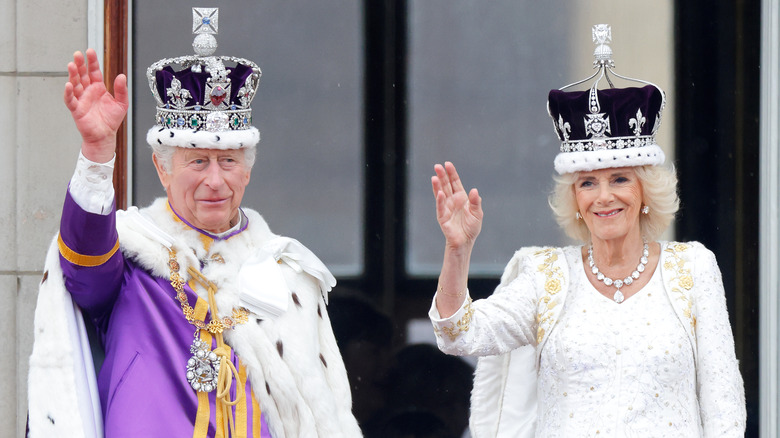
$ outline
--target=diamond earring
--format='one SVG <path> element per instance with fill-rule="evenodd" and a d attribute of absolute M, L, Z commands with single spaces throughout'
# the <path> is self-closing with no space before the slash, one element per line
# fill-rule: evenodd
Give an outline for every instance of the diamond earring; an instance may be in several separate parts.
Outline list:
<path fill-rule="evenodd" d="M 582 219 L 582 215 L 578 212 L 576 212 L 575 217 L 577 220 L 581 220 Z"/>
<path fill-rule="evenodd" d="M 646 215 L 649 214 L 650 211 L 649 206 L 646 205 L 642 207 L 641 212 Z"/>

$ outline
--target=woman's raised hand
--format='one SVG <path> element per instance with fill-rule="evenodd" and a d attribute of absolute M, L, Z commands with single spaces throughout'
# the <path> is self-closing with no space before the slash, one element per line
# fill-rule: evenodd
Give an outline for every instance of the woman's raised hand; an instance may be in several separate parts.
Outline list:
<path fill-rule="evenodd" d="M 86 158 L 96 162 L 103 163 L 110 161 L 114 155 L 116 146 L 116 133 L 126 115 L 129 103 L 128 98 L 127 77 L 121 73 L 114 80 L 114 96 L 111 95 L 105 87 L 95 51 L 89 48 L 85 55 L 80 52 L 74 53 L 73 61 L 68 64 L 68 81 L 65 85 L 64 100 L 82 137 L 82 152 Z"/>
<path fill-rule="evenodd" d="M 464 249 L 470 252 L 477 237 L 481 230 L 483 215 L 481 204 L 482 200 L 476 188 L 471 189 L 469 193 L 466 192 L 454 165 L 450 161 L 442 165 L 437 163 L 434 167 L 436 175 L 431 178 L 433 192 L 436 200 L 437 219 L 446 239 L 448 247 L 455 250 Z"/>

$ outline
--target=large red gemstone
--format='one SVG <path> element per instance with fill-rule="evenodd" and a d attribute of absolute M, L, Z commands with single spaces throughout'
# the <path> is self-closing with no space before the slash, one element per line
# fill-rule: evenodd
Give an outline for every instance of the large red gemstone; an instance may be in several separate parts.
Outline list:
<path fill-rule="evenodd" d="M 226 91 L 220 86 L 212 88 L 210 96 L 211 103 L 215 106 L 219 106 L 224 100 L 226 96 Z"/>

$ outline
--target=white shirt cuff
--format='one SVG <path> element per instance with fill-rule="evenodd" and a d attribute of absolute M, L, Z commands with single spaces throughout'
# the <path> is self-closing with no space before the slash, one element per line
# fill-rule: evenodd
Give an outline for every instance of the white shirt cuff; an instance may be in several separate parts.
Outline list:
<path fill-rule="evenodd" d="M 86 158 L 80 151 L 76 167 L 69 186 L 70 195 L 81 208 L 89 213 L 105 215 L 109 214 L 112 210 L 115 194 L 112 181 L 115 159 L 116 155 L 108 163 L 96 163 Z"/>
<path fill-rule="evenodd" d="M 453 323 L 459 321 L 468 310 L 468 307 L 471 302 L 471 300 L 468 287 L 465 292 L 465 297 L 459 309 L 452 315 L 446 318 L 442 318 L 438 310 L 436 303 L 436 298 L 440 292 L 437 291 L 433 298 L 431 306 L 428 313 L 429 318 L 435 326 L 441 326 Z"/>

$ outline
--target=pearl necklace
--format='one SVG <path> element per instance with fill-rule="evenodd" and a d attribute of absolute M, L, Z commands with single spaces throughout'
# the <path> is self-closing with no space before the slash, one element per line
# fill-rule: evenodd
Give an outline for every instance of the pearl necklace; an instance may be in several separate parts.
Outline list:
<path fill-rule="evenodd" d="M 613 280 L 602 273 L 595 264 L 593 256 L 593 247 L 591 243 L 588 249 L 588 262 L 591 268 L 591 271 L 599 281 L 603 281 L 606 286 L 615 286 L 617 290 L 612 298 L 618 304 L 623 302 L 625 298 L 623 294 L 620 290 L 623 286 L 632 284 L 634 280 L 638 279 L 648 263 L 649 251 L 649 247 L 646 239 L 643 239 L 644 245 L 642 255 L 636 269 L 628 276 L 621 280 L 622 279 Z"/>

